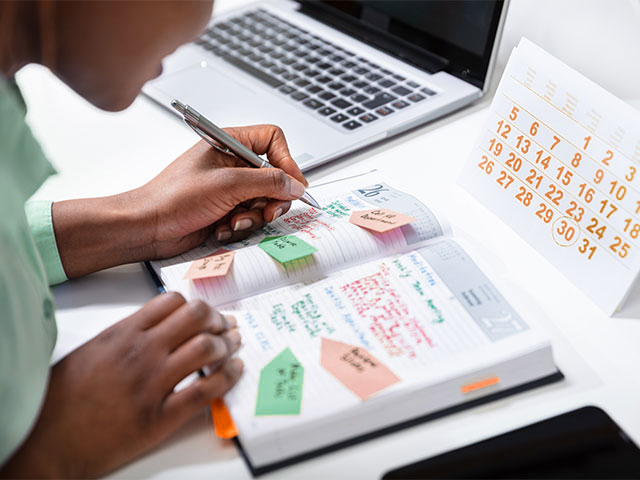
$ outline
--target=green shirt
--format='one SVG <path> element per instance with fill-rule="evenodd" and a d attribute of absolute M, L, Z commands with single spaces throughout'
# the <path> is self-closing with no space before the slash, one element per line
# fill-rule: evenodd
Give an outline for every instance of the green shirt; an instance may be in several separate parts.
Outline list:
<path fill-rule="evenodd" d="M 15 83 L 0 79 L 0 466 L 12 454 L 26 437 L 36 420 L 47 386 L 50 360 L 57 334 L 53 298 L 49 286 L 66 280 L 55 241 L 51 216 L 51 202 L 26 202 L 48 176 L 55 172 L 25 123 L 25 105 Z"/>

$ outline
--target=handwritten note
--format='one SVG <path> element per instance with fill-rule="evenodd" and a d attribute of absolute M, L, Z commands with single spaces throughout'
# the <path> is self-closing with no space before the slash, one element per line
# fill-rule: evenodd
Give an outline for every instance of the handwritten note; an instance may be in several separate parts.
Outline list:
<path fill-rule="evenodd" d="M 364 401 L 378 392 L 401 380 L 397 376 L 364 348 L 328 339 L 322 337 L 321 354 L 321 365 L 333 375 L 345 386 Z"/>
<path fill-rule="evenodd" d="M 194 261 L 185 274 L 184 279 L 191 279 L 191 280 L 208 278 L 212 277 L 223 276 L 227 274 L 230 268 L 236 252 L 220 249 L 210 255 Z"/>
<path fill-rule="evenodd" d="M 260 248 L 280 263 L 284 263 L 306 257 L 316 252 L 318 249 L 310 245 L 303 240 L 293 235 L 283 235 L 285 236 L 267 237 L 258 244 Z"/>
<path fill-rule="evenodd" d="M 259 380 L 255 416 L 290 415 L 299 415 L 301 411 L 302 395 L 303 391 L 304 369 L 288 346 L 261 370 Z"/>
<path fill-rule="evenodd" d="M 375 232 L 384 233 L 412 222 L 417 219 L 385 208 L 383 209 L 377 209 L 353 212 L 349 220 L 351 223 Z"/>

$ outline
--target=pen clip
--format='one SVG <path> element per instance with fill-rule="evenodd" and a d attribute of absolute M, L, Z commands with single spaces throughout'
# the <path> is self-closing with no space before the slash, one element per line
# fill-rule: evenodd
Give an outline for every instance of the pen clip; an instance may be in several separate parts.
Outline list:
<path fill-rule="evenodd" d="M 235 156 L 235 155 L 230 149 L 221 147 L 221 146 L 213 142 L 208 135 L 199 128 L 191 123 L 190 121 L 183 117 L 184 122 L 207 143 L 214 148 L 223 153 Z"/>

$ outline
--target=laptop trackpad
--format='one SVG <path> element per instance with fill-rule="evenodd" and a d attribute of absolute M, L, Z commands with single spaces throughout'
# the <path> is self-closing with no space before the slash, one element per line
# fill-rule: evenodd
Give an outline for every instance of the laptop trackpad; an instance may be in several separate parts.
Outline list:
<path fill-rule="evenodd" d="M 165 92 L 169 96 L 177 98 L 182 102 L 190 105 L 206 116 L 215 123 L 221 126 L 248 124 L 256 114 L 248 111 L 247 106 L 264 107 L 264 100 L 259 101 L 257 92 L 249 85 L 225 74 L 211 66 L 193 66 L 160 79 L 156 87 Z"/>

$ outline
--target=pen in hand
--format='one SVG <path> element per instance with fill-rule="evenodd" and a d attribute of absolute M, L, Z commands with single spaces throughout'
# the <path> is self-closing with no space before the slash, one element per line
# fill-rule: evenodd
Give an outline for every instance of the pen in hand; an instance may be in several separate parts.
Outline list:
<path fill-rule="evenodd" d="M 185 122 L 200 136 L 208 143 L 215 148 L 223 152 L 232 154 L 252 167 L 259 168 L 276 168 L 267 161 L 245 146 L 191 107 L 173 99 L 170 105 L 182 115 Z M 303 202 L 316 208 L 320 208 L 320 206 L 314 198 L 306 191 L 299 199 Z"/>

